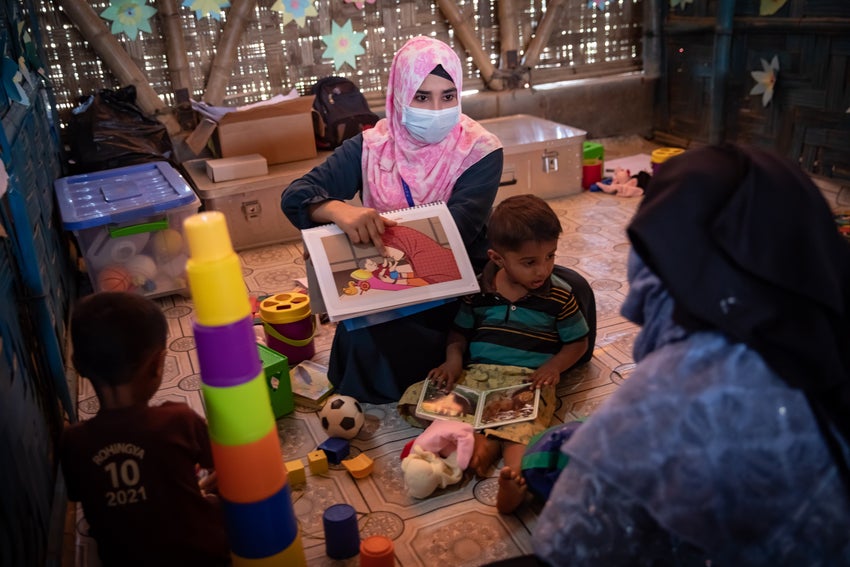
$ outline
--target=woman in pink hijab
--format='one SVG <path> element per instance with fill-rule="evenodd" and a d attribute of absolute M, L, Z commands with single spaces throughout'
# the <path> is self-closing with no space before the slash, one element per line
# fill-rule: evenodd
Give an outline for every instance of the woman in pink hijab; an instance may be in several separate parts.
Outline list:
<path fill-rule="evenodd" d="M 372 242 L 380 251 L 385 246 L 382 238 L 385 228 L 396 224 L 380 215 L 393 210 L 445 200 L 457 225 L 474 266 L 478 269 L 486 262 L 486 223 L 499 185 L 503 162 L 503 150 L 498 138 L 461 112 L 462 66 L 457 54 L 446 43 L 422 36 L 412 38 L 396 53 L 389 74 L 385 116 L 374 127 L 344 142 L 326 161 L 283 190 L 281 208 L 295 226 L 302 229 L 334 222 L 355 242 Z M 332 348 L 328 374 L 337 391 L 365 402 L 382 403 L 397 401 L 407 386 L 422 379 L 444 355 L 445 335 L 454 314 L 453 303 L 354 331 L 338 325 Z M 359 195 L 364 206 L 346 202 Z"/>

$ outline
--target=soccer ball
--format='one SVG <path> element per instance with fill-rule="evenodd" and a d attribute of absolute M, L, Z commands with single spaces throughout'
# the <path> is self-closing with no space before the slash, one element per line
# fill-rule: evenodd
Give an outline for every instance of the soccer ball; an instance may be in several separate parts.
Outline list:
<path fill-rule="evenodd" d="M 347 439 L 352 439 L 357 435 L 364 423 L 365 417 L 360 403 L 352 397 L 341 395 L 332 395 L 318 413 L 322 425 L 330 437 L 337 437 Z"/>

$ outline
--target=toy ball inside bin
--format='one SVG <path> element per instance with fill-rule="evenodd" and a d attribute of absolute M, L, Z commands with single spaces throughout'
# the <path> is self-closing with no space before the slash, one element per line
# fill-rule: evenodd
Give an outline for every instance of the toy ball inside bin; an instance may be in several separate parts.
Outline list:
<path fill-rule="evenodd" d="M 267 345 L 271 348 L 287 357 L 290 368 L 305 360 L 312 358 L 315 353 L 315 346 L 313 340 L 315 332 L 315 318 L 311 313 L 309 297 L 305 294 L 297 292 L 288 292 L 273 295 L 262 300 L 260 304 L 260 315 L 265 333 Z"/>

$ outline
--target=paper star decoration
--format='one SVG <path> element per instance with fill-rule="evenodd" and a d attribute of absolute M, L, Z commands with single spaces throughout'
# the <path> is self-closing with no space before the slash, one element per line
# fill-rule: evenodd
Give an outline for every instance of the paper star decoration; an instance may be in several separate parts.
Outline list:
<path fill-rule="evenodd" d="M 776 76 L 779 70 L 778 56 L 774 56 L 770 63 L 761 58 L 761 62 L 763 67 L 763 71 L 754 71 L 750 73 L 756 82 L 749 95 L 762 94 L 762 104 L 765 108 L 771 101 L 773 96 L 776 80 Z"/>
<path fill-rule="evenodd" d="M 608 0 L 588 0 L 587 5 L 588 8 L 596 8 L 601 11 L 604 11 L 608 3 Z"/>
<path fill-rule="evenodd" d="M 759 14 L 763 16 L 768 15 L 772 15 L 775 13 L 787 3 L 787 0 L 761 0 L 760 9 Z"/>
<path fill-rule="evenodd" d="M 684 9 L 685 5 L 691 3 L 693 3 L 693 0 L 670 0 L 670 4 L 671 8 L 682 7 L 680 8 Z"/>
<path fill-rule="evenodd" d="M 335 70 L 339 70 L 343 64 L 348 63 L 352 68 L 356 68 L 356 56 L 364 54 L 365 50 L 360 44 L 365 37 L 365 33 L 354 32 L 352 28 L 351 20 L 347 20 L 342 26 L 338 26 L 332 21 L 331 34 L 322 36 L 322 41 L 328 46 L 323 54 L 323 58 L 330 58 L 334 59 Z"/>
<path fill-rule="evenodd" d="M 209 0 L 185 0 L 182 5 L 183 6 L 195 11 L 196 18 L 200 20 L 204 17 L 208 16 L 217 20 L 221 21 L 221 12 L 231 4 L 227 1 Z"/>
<path fill-rule="evenodd" d="M 347 3 L 354 3 L 355 7 L 359 9 L 363 9 L 365 6 L 364 2 L 356 0 L 344 0 L 346 4 Z M 374 4 L 376 0 L 366 0 L 366 2 L 370 4 Z"/>
<path fill-rule="evenodd" d="M 300 28 L 306 24 L 306 17 L 319 15 L 312 1 L 313 0 L 276 0 L 271 9 L 282 13 L 283 19 L 283 26 L 294 20 Z"/>
<path fill-rule="evenodd" d="M 117 35 L 123 32 L 129 39 L 136 39 L 142 30 L 151 34 L 151 29 L 149 19 L 156 13 L 156 9 L 147 5 L 144 1 L 134 0 L 117 0 L 113 3 L 111 2 L 109 7 L 100 14 L 101 18 L 112 21 L 111 30 L 112 34 Z"/>
<path fill-rule="evenodd" d="M 29 99 L 21 84 L 23 78 L 20 71 L 19 64 L 9 57 L 4 56 L 2 62 L 2 78 L 3 88 L 8 98 L 25 106 L 29 106 Z"/>
<path fill-rule="evenodd" d="M 363 1 L 355 0 L 344 0 L 345 3 L 354 3 L 357 9 L 363 9 L 365 5 Z M 370 4 L 374 4 L 376 0 L 366 0 L 366 2 Z"/>

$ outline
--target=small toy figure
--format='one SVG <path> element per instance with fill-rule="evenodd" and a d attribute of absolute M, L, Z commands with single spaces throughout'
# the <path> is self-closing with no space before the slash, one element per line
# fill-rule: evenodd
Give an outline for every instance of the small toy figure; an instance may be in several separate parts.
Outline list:
<path fill-rule="evenodd" d="M 426 498 L 438 488 L 442 488 L 460 481 L 464 471 L 469 465 L 475 444 L 472 426 L 466 423 L 451 421 L 433 421 L 423 433 L 406 446 L 402 454 L 402 464 L 405 486 L 409 495 L 415 498 Z"/>
<path fill-rule="evenodd" d="M 629 169 L 616 168 L 612 177 L 607 180 L 603 180 L 595 184 L 600 190 L 606 193 L 613 194 L 623 197 L 638 197 L 643 195 L 643 190 L 640 184 L 640 174 L 631 176 Z"/>

